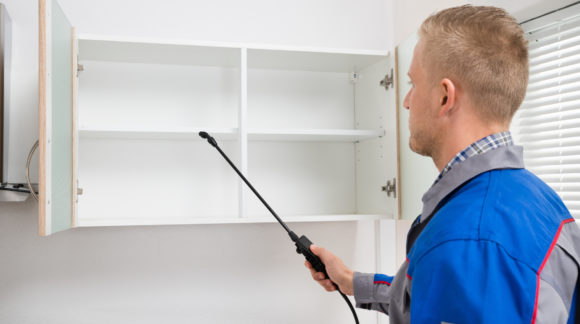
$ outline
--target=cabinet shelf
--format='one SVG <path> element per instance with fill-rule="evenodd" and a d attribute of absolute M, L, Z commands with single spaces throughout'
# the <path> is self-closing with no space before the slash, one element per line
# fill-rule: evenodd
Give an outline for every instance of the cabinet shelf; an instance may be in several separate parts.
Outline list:
<path fill-rule="evenodd" d="M 330 72 L 355 72 L 363 69 L 384 59 L 390 53 L 383 51 L 311 48 L 296 48 L 292 47 L 242 43 L 237 44 L 214 42 L 194 42 L 187 40 L 169 40 L 145 38 L 122 37 L 86 34 L 79 34 L 80 60 L 90 60 L 122 62 L 184 65 L 195 65 L 229 67 L 240 67 L 240 49 L 245 48 L 249 51 L 248 69 L 273 69 Z"/>
<path fill-rule="evenodd" d="M 213 129 L 191 128 L 187 129 L 183 128 L 161 129 L 116 129 L 94 128 L 83 128 L 79 130 L 80 138 L 117 139 L 149 139 L 172 140 L 195 140 L 200 139 L 199 134 L 200 131 L 206 131 L 216 138 L 222 140 L 236 140 L 238 131 L 236 128 Z"/>
<path fill-rule="evenodd" d="M 257 217 L 237 217 L 221 218 L 217 217 L 211 218 L 198 217 L 184 218 L 183 217 L 175 218 L 168 217 L 163 219 L 157 218 L 123 218 L 115 217 L 114 219 L 102 218 L 84 218 L 77 224 L 81 227 L 106 226 L 130 226 L 153 225 L 171 225 L 194 224 L 241 224 L 264 223 L 278 223 L 273 217 L 255 216 Z M 316 222 L 358 221 L 378 220 L 392 217 L 392 215 L 389 216 L 376 214 L 333 214 L 331 215 L 315 215 L 293 216 L 282 216 L 283 221 L 287 223 Z"/>
<path fill-rule="evenodd" d="M 385 135 L 385 130 L 366 130 L 344 129 L 289 129 L 285 130 L 271 129 L 251 129 L 248 133 L 249 140 L 256 141 L 300 141 L 345 142 L 356 142 L 364 140 L 378 138 Z"/>
<path fill-rule="evenodd" d="M 282 70 L 313 71 L 322 72 L 343 72 L 347 73 L 360 71 L 384 59 L 388 53 L 370 52 L 349 53 L 345 51 L 335 52 L 323 52 L 286 50 L 260 49 L 249 49 L 248 69 Z"/>
<path fill-rule="evenodd" d="M 181 43 L 162 42 L 139 39 L 107 37 L 94 37 L 90 35 L 81 35 L 79 41 L 79 60 L 139 63 L 182 65 L 214 66 L 223 67 L 239 67 L 240 63 L 240 56 L 238 48 L 214 46 L 199 46 L 195 44 Z"/>
<path fill-rule="evenodd" d="M 385 135 L 385 130 L 326 129 L 252 129 L 248 131 L 248 139 L 251 141 L 293 141 L 300 142 L 304 141 L 323 142 L 357 142 L 370 139 L 379 138 Z M 200 128 L 180 129 L 176 128 L 168 129 L 137 129 L 83 128 L 79 130 L 80 138 L 94 138 L 105 139 L 109 138 L 134 139 L 147 139 L 188 140 L 199 139 L 198 133 L 201 131 L 206 131 L 219 140 L 235 140 L 239 130 L 235 128 L 221 129 L 204 129 Z"/>

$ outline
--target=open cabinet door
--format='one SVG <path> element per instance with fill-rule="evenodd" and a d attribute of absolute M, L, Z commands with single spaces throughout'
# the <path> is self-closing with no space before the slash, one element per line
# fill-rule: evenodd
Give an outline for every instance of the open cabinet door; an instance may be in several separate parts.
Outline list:
<path fill-rule="evenodd" d="M 39 234 L 43 236 L 74 227 L 76 195 L 75 156 L 76 152 L 75 145 L 76 141 L 74 95 L 76 87 L 76 64 L 75 41 L 73 35 L 74 31 L 56 0 L 39 0 Z"/>
<path fill-rule="evenodd" d="M 379 138 L 361 141 L 356 144 L 356 168 L 357 206 L 358 212 L 362 214 L 373 214 L 386 215 L 390 218 L 396 218 L 397 202 L 396 194 L 386 192 L 387 183 L 392 184 L 396 182 L 397 172 L 395 119 L 396 113 L 396 94 L 392 80 L 395 61 L 393 54 L 389 54 L 382 60 L 359 71 L 359 77 L 355 87 L 356 127 L 363 129 L 379 129 L 384 131 L 384 135 Z M 387 80 L 391 77 L 391 82 L 381 82 Z"/>
<path fill-rule="evenodd" d="M 422 197 L 436 179 L 438 172 L 431 158 L 420 155 L 412 151 L 409 146 L 410 131 L 408 126 L 409 120 L 409 111 L 404 107 L 403 103 L 406 95 L 411 87 L 409 78 L 407 74 L 411 63 L 415 46 L 418 41 L 417 33 L 413 33 L 396 47 L 397 67 L 397 81 L 398 101 L 397 105 L 398 113 L 398 148 L 400 183 L 399 189 L 400 191 L 400 206 L 399 215 L 400 219 L 413 220 L 422 212 Z"/>

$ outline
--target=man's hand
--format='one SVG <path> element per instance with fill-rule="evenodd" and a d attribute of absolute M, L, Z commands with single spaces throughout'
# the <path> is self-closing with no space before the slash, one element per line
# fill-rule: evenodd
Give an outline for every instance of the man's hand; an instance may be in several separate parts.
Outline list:
<path fill-rule="evenodd" d="M 336 288 L 333 284 L 333 281 L 339 287 L 340 291 L 347 295 L 353 295 L 353 280 L 354 272 L 344 265 L 341 259 L 325 249 L 312 244 L 310 248 L 313 253 L 319 257 L 324 264 L 327 272 L 330 278 L 325 278 L 325 275 L 321 272 L 316 272 L 308 261 L 305 261 L 305 266 L 309 269 L 314 280 L 318 282 L 323 288 L 330 292 L 336 290 Z"/>

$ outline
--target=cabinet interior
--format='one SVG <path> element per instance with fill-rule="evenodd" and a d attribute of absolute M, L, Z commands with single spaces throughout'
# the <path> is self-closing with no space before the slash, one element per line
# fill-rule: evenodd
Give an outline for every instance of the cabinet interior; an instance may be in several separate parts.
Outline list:
<path fill-rule="evenodd" d="M 198 132 L 204 130 L 215 136 L 223 150 L 243 172 L 279 215 L 290 220 L 310 221 L 392 217 L 395 204 L 379 187 L 388 177 L 396 175 L 394 129 L 394 92 L 378 85 L 392 65 L 391 56 L 363 53 L 354 54 L 270 49 L 259 49 L 87 39 L 79 39 L 79 62 L 84 68 L 78 79 L 78 180 L 83 192 L 78 201 L 78 226 L 201 223 L 264 221 L 270 218 L 266 209 L 244 186 L 234 172 L 212 147 L 198 137 Z"/>

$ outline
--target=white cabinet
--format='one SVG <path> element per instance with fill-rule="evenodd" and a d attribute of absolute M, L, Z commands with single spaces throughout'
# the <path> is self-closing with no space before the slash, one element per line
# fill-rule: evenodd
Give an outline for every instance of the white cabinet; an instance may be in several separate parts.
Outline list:
<path fill-rule="evenodd" d="M 326 221 L 393 218 L 397 201 L 381 190 L 387 181 L 396 177 L 395 90 L 378 84 L 392 69 L 395 59 L 386 53 L 287 48 L 246 47 L 233 44 L 210 44 L 78 35 L 78 62 L 84 69 L 78 73 L 77 116 L 78 137 L 77 146 L 78 184 L 83 193 L 78 196 L 77 215 L 72 217 L 74 226 L 267 222 L 275 221 L 213 147 L 199 137 L 197 132 L 205 130 L 216 138 L 220 146 L 283 219 L 290 221 Z"/>

